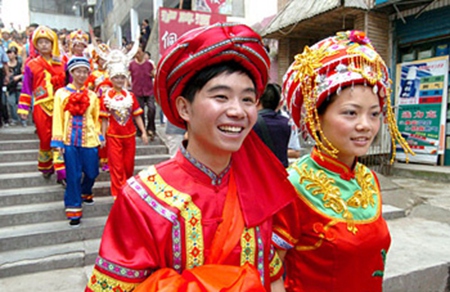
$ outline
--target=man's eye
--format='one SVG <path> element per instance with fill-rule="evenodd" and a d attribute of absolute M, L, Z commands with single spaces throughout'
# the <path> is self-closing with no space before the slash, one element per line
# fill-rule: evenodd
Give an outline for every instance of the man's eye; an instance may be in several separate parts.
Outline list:
<path fill-rule="evenodd" d="M 243 101 L 246 102 L 251 103 L 255 103 L 256 101 L 254 97 L 247 97 L 243 98 Z"/>

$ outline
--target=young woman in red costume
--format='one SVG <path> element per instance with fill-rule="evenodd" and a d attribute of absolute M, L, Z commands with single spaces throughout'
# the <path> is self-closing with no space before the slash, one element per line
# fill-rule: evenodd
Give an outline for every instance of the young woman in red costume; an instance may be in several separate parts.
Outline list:
<path fill-rule="evenodd" d="M 263 92 L 268 79 L 269 58 L 259 35 L 245 25 L 219 24 L 191 30 L 180 38 L 160 60 L 155 81 L 155 92 L 157 100 L 169 121 L 176 126 L 187 129 L 188 137 L 173 158 L 159 164 L 150 166 L 128 181 L 112 208 L 103 236 L 98 258 L 86 291 L 180 291 L 285 291 L 281 279 L 283 271 L 281 263 L 271 244 L 272 215 L 295 199 L 295 192 L 281 163 L 252 130 L 257 118 L 257 101 Z M 112 287 L 105 290 L 101 287 Z"/>
<path fill-rule="evenodd" d="M 137 126 L 145 133 L 145 130 L 141 116 L 143 111 L 140 107 L 135 95 L 124 88 L 125 83 L 129 76 L 128 68 L 129 58 L 118 50 L 114 50 L 110 53 L 111 58 L 106 64 L 109 77 L 113 87 L 105 91 L 101 99 L 102 134 L 106 137 L 106 141 L 108 156 L 108 162 L 111 180 L 111 194 L 115 199 L 120 195 L 120 191 L 126 180 L 134 175 L 134 166 L 136 147 L 136 128 L 133 123 L 134 118 Z M 143 134 L 141 138 L 144 144 L 148 144 L 148 136 Z"/>
<path fill-rule="evenodd" d="M 387 225 L 382 216 L 382 205 L 380 187 L 375 173 L 358 161 L 358 157 L 365 155 L 380 129 L 381 117 L 384 111 L 393 141 L 397 141 L 408 153 L 413 154 L 397 129 L 391 106 L 388 68 L 362 31 L 346 31 L 321 41 L 297 56 L 284 77 L 283 92 L 287 99 L 288 108 L 297 126 L 306 125 L 309 133 L 316 143 L 312 153 L 301 158 L 291 165 L 288 170 L 290 180 L 297 190 L 297 200 L 275 216 L 273 241 L 278 247 L 285 263 L 287 291 L 342 292 L 382 291 L 382 283 L 386 256 L 390 245 L 390 237 Z"/>

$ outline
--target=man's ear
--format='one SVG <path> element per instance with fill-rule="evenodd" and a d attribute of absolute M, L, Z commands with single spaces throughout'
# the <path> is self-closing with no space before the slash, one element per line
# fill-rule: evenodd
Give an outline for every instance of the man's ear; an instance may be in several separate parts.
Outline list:
<path fill-rule="evenodd" d="M 178 112 L 181 118 L 187 122 L 191 121 L 190 120 L 190 116 L 191 112 L 190 107 L 191 104 L 190 103 L 187 99 L 182 96 L 178 96 L 175 101 L 175 104 Z"/>

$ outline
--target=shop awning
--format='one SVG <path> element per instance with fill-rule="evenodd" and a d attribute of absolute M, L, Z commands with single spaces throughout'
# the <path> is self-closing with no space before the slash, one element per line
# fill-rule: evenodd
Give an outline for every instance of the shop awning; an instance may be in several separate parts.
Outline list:
<path fill-rule="evenodd" d="M 282 11 L 280 11 L 268 26 L 262 31 L 261 36 L 268 38 L 280 38 L 287 37 L 306 38 L 319 39 L 333 34 L 337 29 L 342 30 L 352 29 L 355 15 L 362 10 L 370 10 L 366 0 L 327 0 L 315 1 L 291 0 Z"/>
<path fill-rule="evenodd" d="M 376 0 L 373 9 L 375 11 L 384 13 L 389 15 L 393 14 L 397 14 L 397 16 L 405 22 L 404 18 L 401 14 L 402 11 L 419 7 L 421 7 L 416 14 L 416 17 L 420 16 L 420 15 L 425 9 L 438 0 Z"/>

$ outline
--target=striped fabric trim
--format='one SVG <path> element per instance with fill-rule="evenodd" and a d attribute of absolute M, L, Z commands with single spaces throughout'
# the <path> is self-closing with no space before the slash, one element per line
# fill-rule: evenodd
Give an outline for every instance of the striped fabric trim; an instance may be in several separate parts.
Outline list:
<path fill-rule="evenodd" d="M 172 229 L 172 237 L 173 243 L 172 247 L 173 251 L 173 267 L 177 272 L 182 273 L 182 256 L 181 249 L 182 251 L 181 240 L 181 236 L 180 223 L 177 214 L 164 207 L 157 201 L 147 193 L 146 189 L 132 176 L 127 182 L 130 187 L 156 212 L 160 215 L 165 218 L 173 224 Z"/>
<path fill-rule="evenodd" d="M 283 239 L 275 233 L 272 233 L 272 242 L 277 246 L 283 249 L 287 250 L 293 248 L 294 246 L 290 244 Z"/>

